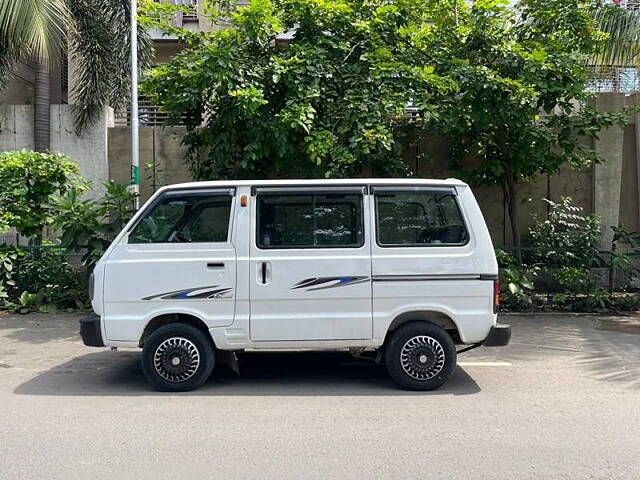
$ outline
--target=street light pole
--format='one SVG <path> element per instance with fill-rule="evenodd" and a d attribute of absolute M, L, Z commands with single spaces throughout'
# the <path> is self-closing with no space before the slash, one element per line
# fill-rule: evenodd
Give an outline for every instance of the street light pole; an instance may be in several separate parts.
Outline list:
<path fill-rule="evenodd" d="M 131 42 L 131 115 L 130 121 L 131 129 L 131 181 L 130 190 L 139 195 L 139 160 L 138 113 L 138 70 L 137 37 L 137 0 L 130 0 Z M 139 201 L 136 196 L 135 205 L 136 211 L 139 207 Z"/>

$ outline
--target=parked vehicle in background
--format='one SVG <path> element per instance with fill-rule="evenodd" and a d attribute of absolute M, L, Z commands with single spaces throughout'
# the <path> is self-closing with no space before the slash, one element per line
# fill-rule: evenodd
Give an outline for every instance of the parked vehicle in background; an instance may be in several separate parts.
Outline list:
<path fill-rule="evenodd" d="M 455 368 L 457 348 L 506 345 L 510 338 L 510 326 L 497 324 L 498 269 L 490 236 L 477 203 L 469 187 L 459 180 L 376 179 L 314 180 L 202 182 L 162 187 L 124 228 L 95 267 L 90 288 L 94 315 L 81 320 L 81 336 L 88 346 L 141 347 L 144 374 L 155 388 L 171 392 L 195 389 L 211 376 L 216 359 L 235 351 L 287 349 L 347 350 L 385 362 L 391 377 L 401 388 L 432 391 L 445 383 Z"/>

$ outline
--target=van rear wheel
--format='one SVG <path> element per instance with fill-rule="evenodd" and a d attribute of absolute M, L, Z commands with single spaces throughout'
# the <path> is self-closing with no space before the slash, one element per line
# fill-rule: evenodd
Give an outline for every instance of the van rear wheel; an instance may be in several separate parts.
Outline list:
<path fill-rule="evenodd" d="M 456 350 L 453 341 L 447 332 L 438 326 L 427 322 L 411 322 L 400 327 L 393 332 L 385 347 L 385 360 L 388 372 L 396 384 L 403 389 L 414 390 L 434 390 L 446 383 L 456 367 Z"/>
<path fill-rule="evenodd" d="M 215 355 L 212 343 L 203 332 L 190 325 L 177 323 L 171 323 L 163 326 L 151 334 L 144 344 L 142 358 L 142 367 L 146 378 L 157 390 L 176 392 L 193 390 L 202 385 L 211 375 L 215 361 Z"/>

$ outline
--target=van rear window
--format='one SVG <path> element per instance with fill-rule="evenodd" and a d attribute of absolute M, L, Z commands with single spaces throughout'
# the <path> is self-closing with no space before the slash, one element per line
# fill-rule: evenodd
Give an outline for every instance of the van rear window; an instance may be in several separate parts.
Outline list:
<path fill-rule="evenodd" d="M 468 240 L 468 233 L 460 210 L 455 195 L 448 192 L 415 191 L 407 192 L 385 192 L 375 194 L 377 225 L 377 243 L 382 246 L 426 246 L 449 245 L 465 245 Z"/>
<path fill-rule="evenodd" d="M 357 194 L 258 194 L 257 229 L 257 243 L 259 248 L 313 248 L 358 247 L 363 246 L 363 229 L 362 196 Z"/>
<path fill-rule="evenodd" d="M 210 195 L 198 193 L 199 194 L 168 195 L 161 199 L 142 219 L 134 228 L 130 234 L 128 243 L 132 244 L 149 243 L 193 243 L 226 242 L 228 237 L 230 214 L 232 197 L 227 195 Z"/>

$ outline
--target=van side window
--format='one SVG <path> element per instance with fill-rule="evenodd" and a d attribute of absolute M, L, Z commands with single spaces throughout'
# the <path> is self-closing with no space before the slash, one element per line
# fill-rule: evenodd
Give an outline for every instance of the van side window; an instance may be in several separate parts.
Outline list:
<path fill-rule="evenodd" d="M 259 248 L 307 248 L 360 247 L 364 244 L 362 196 L 357 194 L 259 194 L 257 206 L 257 243 Z"/>
<path fill-rule="evenodd" d="M 465 245 L 468 239 L 468 235 L 463 218 L 454 194 L 447 192 L 426 191 L 396 192 L 385 192 L 375 194 L 377 225 L 377 243 L 382 246 L 423 246 L 446 245 Z"/>
<path fill-rule="evenodd" d="M 189 243 L 226 242 L 228 238 L 229 223 L 232 197 L 228 195 L 195 194 L 171 195 L 164 196 L 145 216 L 134 228 L 129 237 L 128 243 L 132 244 L 149 243 Z"/>

